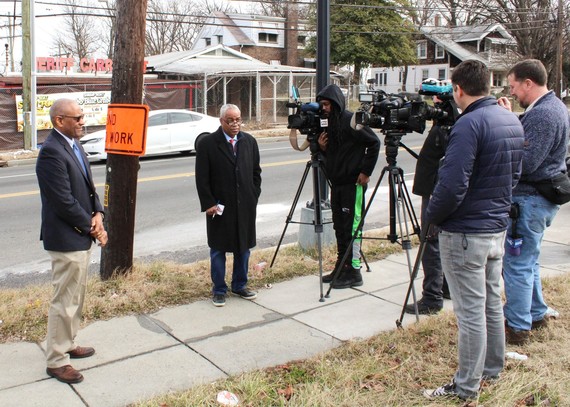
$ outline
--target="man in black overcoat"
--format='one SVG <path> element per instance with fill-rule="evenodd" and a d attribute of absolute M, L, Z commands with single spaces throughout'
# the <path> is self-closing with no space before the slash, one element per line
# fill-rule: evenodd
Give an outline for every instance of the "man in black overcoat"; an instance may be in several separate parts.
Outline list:
<path fill-rule="evenodd" d="M 242 122 L 240 109 L 234 104 L 225 104 L 220 109 L 220 128 L 200 141 L 196 156 L 196 184 L 202 211 L 206 213 L 207 235 L 211 261 L 211 275 L 213 286 L 213 305 L 224 306 L 228 287 L 225 281 L 226 252 L 232 252 L 234 260 L 231 287 L 232 293 L 246 299 L 252 300 L 256 298 L 256 293 L 247 289 L 250 249 L 256 245 L 256 208 L 261 191 L 261 174 L 259 148 L 254 137 L 240 130 Z"/>

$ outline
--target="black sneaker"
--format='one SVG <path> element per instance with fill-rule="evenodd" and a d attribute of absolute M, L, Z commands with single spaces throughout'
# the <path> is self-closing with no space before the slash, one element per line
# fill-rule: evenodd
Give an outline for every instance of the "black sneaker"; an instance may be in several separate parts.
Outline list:
<path fill-rule="evenodd" d="M 432 315 L 437 313 L 442 310 L 442 306 L 435 306 L 426 304 L 422 298 L 417 302 L 418 312 L 419 315 Z M 415 308 L 413 303 L 405 306 L 404 311 L 409 314 L 415 314 Z"/>
<path fill-rule="evenodd" d="M 455 382 L 453 382 L 446 384 L 435 389 L 427 389 L 423 391 L 423 395 L 428 399 L 443 398 L 461 398 L 456 390 Z"/>
<path fill-rule="evenodd" d="M 244 299 L 251 300 L 255 299 L 257 296 L 257 294 L 256 293 L 245 288 L 241 290 L 235 290 L 237 291 L 232 290 L 232 293 Z"/>
<path fill-rule="evenodd" d="M 336 280 L 335 282 L 331 284 L 331 288 L 340 289 L 362 286 L 363 284 L 362 276 L 360 270 L 355 269 L 351 268 L 351 270 L 344 271 Z"/>
<path fill-rule="evenodd" d="M 222 307 L 226 304 L 225 295 L 221 294 L 214 294 L 212 299 L 212 303 L 217 307 Z"/>

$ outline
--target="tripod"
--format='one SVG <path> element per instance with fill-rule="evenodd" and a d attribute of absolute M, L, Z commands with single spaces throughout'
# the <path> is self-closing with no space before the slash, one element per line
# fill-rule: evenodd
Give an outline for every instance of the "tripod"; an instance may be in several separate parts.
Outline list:
<path fill-rule="evenodd" d="M 292 221 L 292 217 L 303 189 L 305 183 L 310 169 L 312 169 L 313 179 L 313 202 L 314 216 L 313 223 L 315 232 L 317 239 L 317 245 L 319 269 L 320 287 L 320 302 L 324 302 L 323 287 L 322 278 L 323 274 L 322 265 L 322 242 L 323 224 L 321 198 L 320 195 L 322 179 L 319 172 L 320 170 L 326 176 L 323 158 L 320 153 L 316 139 L 316 134 L 313 137 L 309 136 L 310 144 L 310 150 L 311 154 L 310 159 L 307 163 L 302 177 L 289 212 L 286 219 L 286 223 L 280 238 L 274 255 L 270 264 L 270 269 L 274 263 L 285 234 L 289 223 L 296 223 L 305 224 L 305 223 Z"/>
<path fill-rule="evenodd" d="M 402 143 L 400 138 L 406 133 L 398 130 L 386 130 L 384 139 L 387 164 L 383 169 L 370 198 L 365 208 L 358 226 L 355 231 L 339 265 L 334 271 L 332 282 L 326 294 L 327 299 L 343 266 L 348 258 L 355 239 L 363 239 L 362 232 L 365 219 L 377 192 L 379 186 L 385 175 L 388 174 L 389 188 L 389 223 L 390 231 L 386 239 L 393 243 L 399 243 L 405 251 L 410 278 L 412 278 L 411 256 L 410 255 L 411 245 L 410 234 L 420 235 L 419 223 L 411 202 L 411 198 L 405 183 L 403 170 L 397 164 L 398 147 L 402 147 L 417 159 L 418 155 Z M 415 302 L 416 298 L 413 284 L 411 284 L 411 290 Z M 412 226 L 412 234 L 409 229 L 409 220 Z M 368 237 L 368 239 L 385 239 Z"/>

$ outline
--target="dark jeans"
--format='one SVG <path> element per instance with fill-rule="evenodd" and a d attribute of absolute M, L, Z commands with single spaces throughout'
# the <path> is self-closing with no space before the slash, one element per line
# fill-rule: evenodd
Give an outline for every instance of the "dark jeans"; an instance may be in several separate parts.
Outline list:
<path fill-rule="evenodd" d="M 212 248 L 210 249 L 211 267 L 211 276 L 213 284 L 213 294 L 220 294 L 225 295 L 228 287 L 225 281 L 226 261 L 226 252 L 220 251 Z M 237 291 L 242 290 L 246 287 L 247 283 L 248 264 L 250 255 L 250 250 L 246 250 L 245 252 L 232 254 L 234 259 L 231 286 L 232 291 Z"/>
<path fill-rule="evenodd" d="M 424 273 L 424 277 L 422 285 L 422 295 L 423 301 L 427 306 L 439 307 L 443 306 L 443 291 L 444 283 L 447 288 L 442 269 L 440 257 L 438 234 L 427 238 L 423 256 L 422 257 L 422 266 Z M 429 201 L 429 197 L 422 197 L 421 215 L 422 227 L 428 227 L 428 225 L 424 224 L 425 214 Z"/>

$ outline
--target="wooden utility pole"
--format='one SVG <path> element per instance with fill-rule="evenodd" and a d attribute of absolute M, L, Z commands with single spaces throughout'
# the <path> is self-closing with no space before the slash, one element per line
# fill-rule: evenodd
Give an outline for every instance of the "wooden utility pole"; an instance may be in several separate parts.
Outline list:
<path fill-rule="evenodd" d="M 102 251 L 100 272 L 102 279 L 107 279 L 116 274 L 126 274 L 132 269 L 137 181 L 139 166 L 139 159 L 135 156 L 108 154 L 106 169 L 106 181 L 104 195 L 105 223 L 109 238 L 107 246 Z M 113 61 L 111 104 L 142 104 L 143 89 L 145 32 L 147 0 L 117 0 L 115 4 L 116 8 L 116 31 Z"/>
<path fill-rule="evenodd" d="M 558 4 L 557 23 L 557 50 L 556 54 L 555 85 L 555 93 L 558 98 L 561 98 L 562 86 L 562 64 L 563 40 L 564 24 L 563 15 L 564 17 L 563 8 L 563 0 L 559 0 Z"/>
<path fill-rule="evenodd" d="M 22 59 L 22 90 L 23 112 L 23 123 L 24 149 L 28 150 L 32 150 L 32 137 L 31 112 L 32 108 L 31 87 L 31 73 L 32 69 L 31 65 L 33 62 L 31 59 L 32 51 L 31 28 L 31 17 L 30 0 L 24 0 L 22 3 L 22 50 L 23 54 Z"/>

